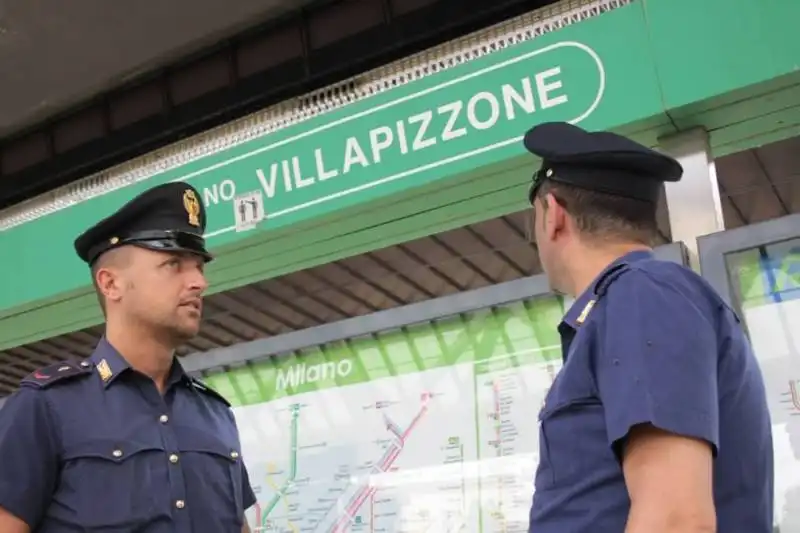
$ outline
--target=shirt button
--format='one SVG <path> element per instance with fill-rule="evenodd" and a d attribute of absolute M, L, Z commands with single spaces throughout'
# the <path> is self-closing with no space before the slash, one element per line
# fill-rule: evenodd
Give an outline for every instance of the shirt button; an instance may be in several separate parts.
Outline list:
<path fill-rule="evenodd" d="M 239 457 L 239 453 L 235 451 L 233 451 L 230 453 L 230 457 L 234 459 L 237 459 Z"/>
<path fill-rule="evenodd" d="M 176 464 L 178 461 L 179 460 L 178 455 L 174 454 L 172 454 L 169 456 L 169 460 L 172 464 Z"/>
<path fill-rule="evenodd" d="M 159 421 L 163 424 L 167 423 L 169 419 L 169 417 L 165 414 L 164 414 L 159 417 Z"/>
<path fill-rule="evenodd" d="M 115 458 L 120 458 L 123 454 L 123 452 L 121 450 L 117 449 L 113 451 L 112 454 Z"/>
<path fill-rule="evenodd" d="M 181 509 L 185 508 L 185 504 L 184 500 L 177 500 L 175 503 L 176 508 Z"/>

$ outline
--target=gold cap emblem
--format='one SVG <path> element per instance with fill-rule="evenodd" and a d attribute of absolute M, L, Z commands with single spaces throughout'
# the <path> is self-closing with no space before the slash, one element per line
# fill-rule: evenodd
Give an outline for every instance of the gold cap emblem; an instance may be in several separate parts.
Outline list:
<path fill-rule="evenodd" d="M 194 191 L 188 188 L 184 193 L 183 198 L 184 207 L 188 215 L 188 223 L 193 226 L 198 227 L 200 226 L 200 222 L 199 217 L 201 210 L 199 201 Z"/>

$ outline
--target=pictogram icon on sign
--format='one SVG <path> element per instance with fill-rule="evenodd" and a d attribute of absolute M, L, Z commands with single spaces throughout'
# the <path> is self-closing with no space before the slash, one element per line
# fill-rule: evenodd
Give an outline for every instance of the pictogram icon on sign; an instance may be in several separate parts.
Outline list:
<path fill-rule="evenodd" d="M 253 229 L 265 218 L 263 199 L 263 194 L 259 191 L 254 191 L 236 196 L 233 202 L 235 223 L 235 227 L 237 232 Z"/>

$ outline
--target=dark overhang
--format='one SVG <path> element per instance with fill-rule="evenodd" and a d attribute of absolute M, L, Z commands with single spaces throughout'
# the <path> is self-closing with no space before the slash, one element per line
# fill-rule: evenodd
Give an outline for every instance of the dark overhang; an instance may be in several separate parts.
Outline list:
<path fill-rule="evenodd" d="M 289 3 L 285 0 L 244 0 L 232 11 L 220 11 L 220 4 L 206 0 L 173 0 L 168 3 L 138 2 L 135 14 L 129 4 L 84 0 L 69 3 L 69 9 L 54 1 L 51 11 L 35 11 L 41 3 L 18 0 L 0 14 L 0 72 L 12 72 L 11 83 L 2 82 L 0 106 L 0 158 L 0 210 L 126 160 L 281 101 L 333 83 L 413 53 L 554 2 L 550 0 L 321 0 Z M 42 37 L 39 43 L 16 44 L 20 52 L 14 57 L 3 53 L 3 39 L 12 44 L 26 28 L 12 26 L 16 16 L 20 24 L 29 24 L 28 39 Z M 147 61 L 162 63 L 143 74 L 124 70 Z M 202 46 L 200 51 L 189 52 L 181 47 Z M 80 91 L 95 95 L 80 102 Z M 269 19 L 252 28 L 254 20 Z M 9 29 L 3 34 L 3 20 Z"/>

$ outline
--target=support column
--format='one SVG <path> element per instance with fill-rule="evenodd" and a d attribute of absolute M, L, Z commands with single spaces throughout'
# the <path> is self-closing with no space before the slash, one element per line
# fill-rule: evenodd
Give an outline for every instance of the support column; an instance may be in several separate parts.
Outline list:
<path fill-rule="evenodd" d="M 708 132 L 701 127 L 659 139 L 659 145 L 662 150 L 676 158 L 684 168 L 683 178 L 678 183 L 667 183 L 665 187 L 666 202 L 673 241 L 682 241 L 688 249 L 691 267 L 699 272 L 699 262 L 697 244 L 697 237 L 723 230 L 724 224 L 715 166 L 709 144 Z"/>

